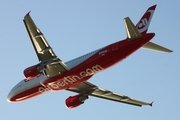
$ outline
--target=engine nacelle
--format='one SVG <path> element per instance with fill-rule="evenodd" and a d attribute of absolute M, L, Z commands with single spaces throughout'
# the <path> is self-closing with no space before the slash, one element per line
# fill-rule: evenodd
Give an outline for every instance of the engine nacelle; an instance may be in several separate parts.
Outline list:
<path fill-rule="evenodd" d="M 86 99 L 88 99 L 88 96 L 81 95 L 77 95 L 75 96 L 70 96 L 70 97 L 66 99 L 66 102 L 65 100 L 66 105 L 69 109 L 77 107 L 82 104 L 83 104 Z"/>
<path fill-rule="evenodd" d="M 36 65 L 29 67 L 24 70 L 24 75 L 27 80 L 30 80 L 34 78 L 39 76 L 40 74 L 38 70 L 37 69 L 37 65 Z"/>

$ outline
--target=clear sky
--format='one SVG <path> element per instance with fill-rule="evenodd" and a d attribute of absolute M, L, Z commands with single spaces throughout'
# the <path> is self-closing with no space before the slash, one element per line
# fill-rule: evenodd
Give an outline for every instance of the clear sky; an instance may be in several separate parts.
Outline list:
<path fill-rule="evenodd" d="M 180 97 L 180 73 L 179 68 L 180 44 L 179 35 L 180 31 L 179 18 L 179 13 L 180 9 L 178 0 L 174 0 L 173 2 L 152 0 L 93 0 L 89 1 L 79 0 L 61 0 L 47 1 L 39 0 L 33 1 L 21 0 L 14 2 L 9 0 L 1 2 L 0 13 L 0 47 L 1 51 L 0 88 L 1 92 L 0 97 L 0 119 L 7 120 L 61 120 L 108 120 L 179 120 L 180 103 L 179 105 Z M 81 106 L 70 110 L 65 107 L 65 99 L 76 94 L 66 91 L 48 93 L 26 101 L 18 103 L 7 103 L 6 98 L 11 88 L 24 78 L 23 74 L 23 70 L 28 67 L 38 63 L 38 60 L 34 51 L 28 35 L 22 21 L 24 16 L 27 12 L 31 11 L 31 16 L 37 25 L 44 34 L 49 43 L 59 57 L 65 62 L 81 55 L 117 41 L 126 38 L 126 34 L 123 21 L 123 18 L 129 16 L 135 25 L 147 9 L 147 8 L 155 4 L 158 4 L 149 28 L 149 32 L 155 32 L 156 36 L 151 40 L 156 43 L 172 49 L 174 52 L 170 54 L 162 53 L 140 49 L 123 61 L 115 66 L 92 77 L 89 81 L 103 88 L 122 94 L 144 101 L 149 102 L 154 101 L 153 107 L 146 106 L 142 107 L 137 107 L 91 97 Z"/>

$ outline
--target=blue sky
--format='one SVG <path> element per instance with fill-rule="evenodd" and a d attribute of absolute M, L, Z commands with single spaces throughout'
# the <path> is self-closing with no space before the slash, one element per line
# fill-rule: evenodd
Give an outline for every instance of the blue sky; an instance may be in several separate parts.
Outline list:
<path fill-rule="evenodd" d="M 1 43 L 0 46 L 2 56 L 1 59 L 1 82 L 0 109 L 1 119 L 6 120 L 32 120 L 43 119 L 60 120 L 58 119 L 68 120 L 72 119 L 77 120 L 88 119 L 97 120 L 117 120 L 121 119 L 126 120 L 151 120 L 156 119 L 167 120 L 171 119 L 175 120 L 179 119 L 180 98 L 179 94 L 180 88 L 179 59 L 180 53 L 179 43 L 180 45 L 179 34 L 179 20 L 178 11 L 180 11 L 178 0 L 171 2 L 152 0 L 138 0 L 134 1 L 130 0 L 116 0 L 112 1 L 106 0 L 93 0 L 89 1 L 79 0 L 70 0 L 66 1 L 62 0 L 46 1 L 41 0 L 32 2 L 32 1 L 19 0 L 18 2 L 12 2 L 9 0 L 1 2 L 0 13 L 0 39 Z M 81 55 L 117 41 L 126 38 L 126 34 L 123 21 L 123 18 L 129 16 L 135 25 L 147 9 L 147 8 L 155 4 L 158 4 L 149 28 L 149 32 L 153 32 L 157 34 L 151 41 L 169 48 L 173 50 L 173 53 L 167 54 L 140 49 L 122 62 L 92 77 L 89 81 L 103 88 L 141 100 L 148 102 L 154 101 L 153 107 L 136 107 L 124 104 L 109 101 L 91 97 L 81 106 L 70 110 L 65 107 L 65 99 L 76 94 L 66 91 L 48 93 L 30 100 L 18 103 L 8 103 L 6 100 L 7 95 L 13 86 L 23 79 L 23 70 L 29 66 L 39 63 L 32 46 L 22 20 L 25 14 L 31 10 L 31 15 L 36 24 L 44 34 L 49 43 L 59 57 L 65 62 Z"/>

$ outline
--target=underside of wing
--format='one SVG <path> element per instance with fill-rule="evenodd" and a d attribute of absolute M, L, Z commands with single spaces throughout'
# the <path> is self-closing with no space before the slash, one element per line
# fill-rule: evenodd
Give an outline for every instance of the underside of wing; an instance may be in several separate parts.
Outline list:
<path fill-rule="evenodd" d="M 66 90 L 74 92 L 76 92 L 80 94 L 88 94 L 88 95 L 104 99 L 114 101 L 123 103 L 137 106 L 143 106 L 147 105 L 152 106 L 152 103 L 148 103 L 134 99 L 124 95 L 115 93 L 111 91 L 100 88 L 95 85 L 92 84 L 88 82 L 83 82 L 85 83 L 82 83 L 74 87 L 72 87 Z"/>
<path fill-rule="evenodd" d="M 23 20 L 28 33 L 34 48 L 38 58 L 40 62 L 41 63 L 37 66 L 41 69 L 39 70 L 42 71 L 46 77 L 52 77 L 57 76 L 57 75 L 62 73 L 68 71 L 69 69 L 62 60 L 57 57 L 51 47 L 48 43 L 43 34 L 40 30 L 38 27 L 37 29 L 37 27 L 29 14 L 29 13 L 25 15 L 24 20 Z"/>
<path fill-rule="evenodd" d="M 56 58 L 56 56 L 52 49 L 46 40 L 39 28 L 37 28 L 37 27 L 32 19 L 29 14 L 30 13 L 26 14 L 23 21 L 24 23 L 30 38 L 36 53 L 39 60 L 40 61 L 48 60 L 49 59 Z"/>

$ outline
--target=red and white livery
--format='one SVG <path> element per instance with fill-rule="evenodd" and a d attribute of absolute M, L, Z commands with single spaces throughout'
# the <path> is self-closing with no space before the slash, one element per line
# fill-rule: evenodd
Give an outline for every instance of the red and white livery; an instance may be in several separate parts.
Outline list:
<path fill-rule="evenodd" d="M 111 91 L 101 88 L 87 81 L 95 74 L 104 70 L 110 67 L 123 60 L 131 54 L 140 48 L 145 48 L 149 49 L 168 53 L 173 51 L 168 49 L 151 42 L 149 41 L 156 35 L 153 33 L 147 33 L 148 27 L 156 7 L 156 5 L 150 7 L 139 21 L 136 26 L 131 22 L 130 18 L 124 18 L 124 21 L 127 34 L 127 38 L 123 40 L 111 44 L 96 50 L 64 63 L 61 59 L 57 57 L 53 50 L 46 40 L 43 34 L 40 30 L 35 24 L 29 14 L 30 13 L 26 14 L 23 20 L 28 33 L 36 53 L 39 60 L 39 63 L 25 69 L 24 72 L 25 79 L 21 81 L 13 87 L 8 96 L 7 99 L 10 102 L 18 102 L 49 92 L 53 91 L 66 90 L 78 93 L 74 96 L 71 96 L 65 100 L 66 106 L 69 108 L 73 108 L 78 106 L 82 104 L 90 96 L 92 96 L 114 101 L 134 105 L 139 106 L 148 105 L 152 106 L 152 103 L 148 103 L 134 99 L 124 95 L 115 93 Z"/>

